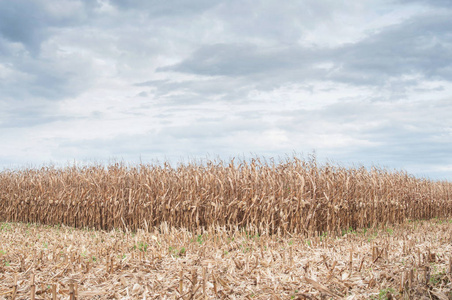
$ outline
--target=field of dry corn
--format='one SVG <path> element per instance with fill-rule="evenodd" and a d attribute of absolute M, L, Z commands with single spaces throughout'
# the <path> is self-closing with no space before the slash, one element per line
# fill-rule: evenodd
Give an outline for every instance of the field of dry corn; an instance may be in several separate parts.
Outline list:
<path fill-rule="evenodd" d="M 244 231 L 206 231 L 192 232 L 181 229 L 170 229 L 164 224 L 147 232 L 140 230 L 134 232 L 86 230 L 63 226 L 53 226 L 18 223 L 0 223 L 0 299 L 246 299 L 452 299 L 451 271 L 452 263 L 452 221 L 435 219 L 430 221 L 415 221 L 378 229 L 347 230 L 336 236 L 325 234 L 308 238 L 303 235 L 254 235 Z"/>
<path fill-rule="evenodd" d="M 328 165 L 318 165 L 315 160 L 303 161 L 295 157 L 279 163 L 258 160 L 235 162 L 212 161 L 205 163 L 186 164 L 175 167 L 168 165 L 143 165 L 128 167 L 122 164 L 106 166 L 28 169 L 0 172 L 0 221 L 35 223 L 54 225 L 63 224 L 79 228 L 145 230 L 165 222 L 168 226 L 192 230 L 224 227 L 228 229 L 241 228 L 258 233 L 299 233 L 310 235 L 325 232 L 340 232 L 345 228 L 360 228 L 399 223 L 407 219 L 452 218 L 452 183 L 419 179 L 402 172 L 388 171 L 384 169 L 346 168 Z"/>
<path fill-rule="evenodd" d="M 259 159 L 237 162 L 212 161 L 173 166 L 168 164 L 128 166 L 122 164 L 59 168 L 45 167 L 38 169 L 7 170 L 0 172 L 0 299 L 345 299 L 451 299 L 452 237 L 452 192 L 452 183 L 412 177 L 404 172 L 375 168 L 347 168 L 298 159 L 294 157 L 279 163 Z"/>

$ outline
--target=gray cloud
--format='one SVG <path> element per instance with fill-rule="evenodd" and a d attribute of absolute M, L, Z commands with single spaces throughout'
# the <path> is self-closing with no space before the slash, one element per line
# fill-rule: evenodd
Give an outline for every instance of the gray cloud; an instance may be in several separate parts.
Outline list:
<path fill-rule="evenodd" d="M 40 59 L 34 59 L 25 54 L 8 60 L 8 64 L 13 66 L 11 73 L 7 78 L 0 83 L 0 89 L 4 98 L 14 101 L 29 101 L 35 98 L 39 98 L 49 100 L 59 100 L 76 95 L 90 86 L 89 79 L 95 72 L 91 61 L 76 54 L 68 56 L 64 58 Z"/>
<path fill-rule="evenodd" d="M 344 45 L 336 48 L 315 48 L 303 46 L 277 47 L 262 48 L 252 44 L 225 44 L 205 45 L 196 50 L 190 57 L 175 65 L 158 68 L 157 71 L 171 71 L 210 76 L 247 76 L 259 74 L 264 74 L 272 78 L 278 77 L 288 81 L 316 80 L 331 80 L 353 84 L 360 84 L 378 86 L 385 84 L 390 77 L 399 77 L 405 75 L 420 74 L 427 79 L 437 79 L 452 80 L 452 42 L 449 28 L 452 28 L 452 22 L 449 14 L 426 14 L 408 20 L 400 24 L 391 26 L 358 42 Z M 320 64 L 331 64 L 326 68 L 322 68 Z M 411 83 L 405 81 L 404 85 Z"/>
<path fill-rule="evenodd" d="M 402 168 L 412 164 L 422 166 L 426 169 L 432 165 L 452 165 L 452 160 L 447 154 L 452 147 L 452 123 L 447 116 L 452 108 L 451 100 L 432 100 L 427 102 L 421 101 L 412 101 L 389 106 L 383 103 L 375 103 L 367 101 L 351 101 L 344 103 L 331 105 L 322 110 L 311 112 L 293 112 L 295 116 L 300 117 L 308 124 L 315 124 L 308 130 L 315 130 L 316 120 L 320 120 L 332 125 L 330 128 L 347 134 L 361 140 L 371 142 L 366 146 L 355 147 L 351 145 L 346 152 L 338 155 L 331 153 L 331 157 L 335 157 L 338 161 L 359 162 L 369 165 L 373 163 Z M 351 159 L 350 150 L 354 153 Z M 316 129 L 321 133 L 323 129 Z M 295 132 L 294 128 L 288 131 Z"/>
<path fill-rule="evenodd" d="M 408 20 L 404 23 L 389 27 L 381 32 L 353 45 L 347 45 L 336 52 L 343 64 L 343 71 L 334 78 L 340 81 L 344 74 L 356 74 L 354 82 L 359 82 L 359 78 L 368 83 L 375 84 L 382 82 L 389 76 L 399 76 L 419 73 L 428 78 L 452 80 L 452 71 L 451 64 L 447 63 L 452 57 L 452 37 L 449 29 L 452 25 L 450 15 L 427 14 Z"/>
<path fill-rule="evenodd" d="M 178 17 L 182 15 L 200 14 L 204 11 L 219 4 L 214 1 L 204 0 L 196 0 L 188 2 L 181 0 L 171 0 L 167 1 L 151 0 L 111 0 L 110 3 L 116 6 L 121 9 L 132 10 L 139 10 L 140 12 L 153 17 Z"/>
<path fill-rule="evenodd" d="M 34 52 L 39 48 L 41 42 L 44 38 L 46 34 L 44 32 L 46 17 L 40 6 L 34 2 L 12 1 L 14 2 L 2 1 L 0 3 L 0 33 L 2 37 L 14 42 L 19 42 L 23 44 Z"/>
<path fill-rule="evenodd" d="M 427 6 L 437 6 L 443 8 L 445 7 L 448 8 L 452 7 L 452 3 L 450 1 L 446 0 L 397 0 L 396 2 L 404 4 L 421 3 Z"/>
<path fill-rule="evenodd" d="M 0 154 L 5 165 L 31 162 L 118 158 L 128 160 L 162 158 L 180 159 L 189 156 L 205 157 L 206 153 L 223 157 L 254 153 L 278 157 L 294 151 L 306 153 L 316 149 L 319 156 L 346 163 L 380 164 L 438 177 L 450 177 L 452 162 L 447 153 L 451 146 L 452 125 L 449 120 L 452 86 L 452 13 L 450 1 L 409 1 L 401 0 L 346 4 L 332 0 L 286 1 L 163 1 L 43 1 L 0 1 L 0 137 L 6 145 Z"/>
<path fill-rule="evenodd" d="M 32 54 L 36 55 L 40 48 L 42 42 L 51 35 L 50 29 L 64 27 L 78 24 L 86 20 L 87 12 L 85 9 L 85 3 L 80 1 L 70 1 L 50 2 L 37 0 L 31 1 L 18 0 L 16 1 L 0 1 L 0 36 L 10 41 L 22 43 Z"/>
<path fill-rule="evenodd" d="M 87 80 L 93 71 L 91 59 L 77 53 L 66 54 L 59 42 L 54 40 L 55 34 L 63 30 L 81 25 L 92 12 L 94 5 L 78 1 L 60 1 L 56 2 L 44 1 L 0 1 L 0 68 L 6 75 L 2 76 L 0 71 L 0 91 L 2 95 L 2 101 L 20 101 L 21 106 L 34 106 L 33 102 L 45 103 L 49 100 L 59 100 L 76 95 L 90 86 Z"/>
<path fill-rule="evenodd" d="M 67 117 L 61 116 L 53 115 L 51 111 L 42 106 L 30 106 L 26 107 L 17 107 L 4 111 L 1 121 L 1 127 L 7 130 L 11 128 L 18 127 L 31 127 L 48 123 L 54 122 L 60 120 L 67 120 Z"/>
<path fill-rule="evenodd" d="M 322 54 L 313 49 L 298 48 L 274 49 L 262 49 L 255 45 L 249 44 L 216 44 L 214 45 L 206 45 L 195 51 L 191 57 L 184 61 L 173 66 L 158 68 L 157 71 L 175 71 L 202 75 L 219 76 L 244 76 L 262 73 L 264 72 L 287 71 L 304 67 L 312 68 L 312 64 L 316 62 L 322 61 Z"/>

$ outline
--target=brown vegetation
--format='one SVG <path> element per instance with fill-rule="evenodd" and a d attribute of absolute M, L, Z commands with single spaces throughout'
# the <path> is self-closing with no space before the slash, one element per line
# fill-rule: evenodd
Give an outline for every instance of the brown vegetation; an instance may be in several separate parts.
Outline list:
<path fill-rule="evenodd" d="M 327 165 L 318 165 L 315 160 L 307 161 L 292 158 L 278 164 L 264 162 L 257 158 L 249 162 L 208 162 L 204 164 L 187 164 L 174 168 L 167 164 L 162 166 L 142 165 L 129 167 L 119 164 L 107 166 L 28 169 L 0 172 L 0 221 L 60 224 L 82 228 L 86 227 L 107 230 L 114 228 L 133 230 L 151 228 L 165 222 L 168 226 L 193 230 L 223 227 L 227 229 L 242 228 L 261 233 L 292 233 L 313 234 L 324 232 L 339 232 L 345 228 L 361 228 L 402 222 L 408 219 L 423 219 L 452 217 L 452 183 L 415 178 L 403 172 L 392 172 L 382 169 L 349 168 Z"/>
<path fill-rule="evenodd" d="M 349 229 L 337 238 L 326 234 L 308 238 L 303 235 L 255 235 L 242 231 L 226 232 L 221 230 L 193 232 L 181 229 L 170 229 L 164 224 L 147 232 L 140 230 L 134 233 L 115 230 L 110 232 L 75 229 L 63 226 L 48 226 L 18 223 L 0 223 L 0 299 L 203 299 L 375 299 L 435 299 L 446 300 L 452 298 L 451 280 L 452 256 L 452 222 L 443 220 L 409 222 L 392 227 L 354 231 Z"/>

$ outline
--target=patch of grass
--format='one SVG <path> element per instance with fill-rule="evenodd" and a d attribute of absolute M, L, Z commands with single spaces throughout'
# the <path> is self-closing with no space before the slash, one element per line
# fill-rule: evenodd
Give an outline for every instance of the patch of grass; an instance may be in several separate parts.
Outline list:
<path fill-rule="evenodd" d="M 392 288 L 385 288 L 380 290 L 378 296 L 373 296 L 369 299 L 376 300 L 383 300 L 392 299 L 392 296 L 395 295 L 395 290 Z"/>
<path fill-rule="evenodd" d="M 239 246 L 243 252 L 244 253 L 250 252 L 251 251 L 251 247 L 249 247 L 247 243 L 245 241 L 240 245 Z"/>
<path fill-rule="evenodd" d="M 0 231 L 7 231 L 12 230 L 11 224 L 4 222 L 6 223 L 1 223 L 0 226 Z"/>
<path fill-rule="evenodd" d="M 351 226 L 347 229 L 342 229 L 342 236 L 346 235 L 347 234 L 356 234 L 356 232 Z"/>
<path fill-rule="evenodd" d="M 296 299 L 297 295 L 299 291 L 297 290 L 295 290 L 293 296 L 292 294 L 290 299 Z"/>
<path fill-rule="evenodd" d="M 260 235 L 258 234 L 253 234 L 249 232 L 245 231 L 245 236 L 246 234 L 247 239 L 259 239 L 260 237 Z"/>
<path fill-rule="evenodd" d="M 445 271 L 438 272 L 438 269 L 436 265 L 432 265 L 433 269 L 433 273 L 430 277 L 430 281 L 429 279 L 430 284 L 435 285 L 440 284 L 443 279 L 448 277 L 445 277 L 446 273 Z"/>
<path fill-rule="evenodd" d="M 201 246 L 203 242 L 203 240 L 202 236 L 200 233 L 197 237 L 197 241 Z"/>
<path fill-rule="evenodd" d="M 168 249 L 169 254 L 174 257 L 178 257 L 185 256 L 187 251 L 185 247 L 182 247 L 179 251 L 174 247 L 170 246 Z"/>
<path fill-rule="evenodd" d="M 171 246 L 169 246 L 168 251 L 171 256 L 178 256 L 178 254 L 177 249 Z"/>
<path fill-rule="evenodd" d="M 367 240 L 369 243 L 373 240 L 378 237 L 378 233 L 376 230 L 375 233 L 374 231 L 370 237 L 369 236 Z"/>
<path fill-rule="evenodd" d="M 147 243 L 143 242 L 139 242 L 138 245 L 138 250 L 142 252 L 146 252 L 149 245 Z"/>

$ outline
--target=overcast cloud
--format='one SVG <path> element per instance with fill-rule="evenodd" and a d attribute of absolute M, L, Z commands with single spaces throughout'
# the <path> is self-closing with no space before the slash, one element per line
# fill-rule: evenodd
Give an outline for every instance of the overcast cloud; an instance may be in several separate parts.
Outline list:
<path fill-rule="evenodd" d="M 402 169 L 419 176 L 452 180 L 452 1 L 427 1 L 387 0 L 345 2 L 333 0 L 279 1 L 144 0 L 138 1 L 0 0 L 0 168 L 8 168 L 53 163 L 126 161 L 132 163 L 167 159 L 174 162 L 191 158 L 230 158 L 237 156 L 262 155 L 275 158 L 296 153 L 307 155 L 315 151 L 318 158 L 346 165 L 352 163 Z"/>

